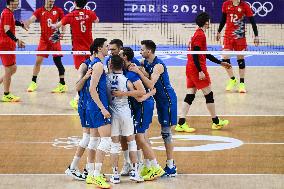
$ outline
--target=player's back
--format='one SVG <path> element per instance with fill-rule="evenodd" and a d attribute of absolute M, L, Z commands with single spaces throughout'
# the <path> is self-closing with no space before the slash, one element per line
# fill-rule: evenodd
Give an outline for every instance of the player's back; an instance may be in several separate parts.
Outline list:
<path fill-rule="evenodd" d="M 0 18 L 0 46 L 3 47 L 9 47 L 14 48 L 16 47 L 16 43 L 11 39 L 8 36 L 5 32 L 4 27 L 4 25 L 8 25 L 10 26 L 10 30 L 15 36 L 15 19 L 13 13 L 10 9 L 6 8 L 2 11 Z"/>
<path fill-rule="evenodd" d="M 73 50 L 89 50 L 90 45 L 93 41 L 92 34 L 92 25 L 97 18 L 96 13 L 90 10 L 82 9 L 77 9 L 72 12 L 68 14 L 62 19 L 62 23 L 63 25 L 70 24 L 71 29 L 72 39 Z"/>
<path fill-rule="evenodd" d="M 116 73 L 114 72 L 109 74 L 108 73 L 107 90 L 108 96 L 110 104 L 110 107 L 112 114 L 124 115 L 128 115 L 128 117 L 131 113 L 129 106 L 129 101 L 127 96 L 120 97 L 116 97 L 111 94 L 113 90 L 114 91 L 117 90 L 121 91 L 126 92 L 128 91 L 127 84 L 128 79 L 121 73 Z"/>

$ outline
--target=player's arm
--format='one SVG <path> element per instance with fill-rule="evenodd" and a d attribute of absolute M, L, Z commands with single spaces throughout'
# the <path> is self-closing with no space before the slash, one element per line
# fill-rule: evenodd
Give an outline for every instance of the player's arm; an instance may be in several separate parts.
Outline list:
<path fill-rule="evenodd" d="M 99 23 L 100 19 L 99 21 L 99 17 L 97 17 L 94 22 L 95 23 Z"/>
<path fill-rule="evenodd" d="M 7 36 L 15 42 L 17 43 L 18 47 L 23 48 L 25 47 L 25 43 L 21 40 L 16 38 L 16 36 L 12 33 L 10 29 L 10 25 L 4 25 L 4 30 Z"/>
<path fill-rule="evenodd" d="M 27 29 L 29 29 L 30 25 L 30 24 L 34 23 L 37 19 L 38 18 L 34 15 L 32 15 L 28 20 L 24 21 L 24 24 Z"/>
<path fill-rule="evenodd" d="M 128 80 L 127 83 L 128 90 L 129 89 L 133 89 L 125 92 L 126 91 L 114 91 L 113 90 L 112 95 L 119 97 L 120 96 L 130 96 L 136 98 L 136 97 L 140 97 L 146 94 L 146 91 L 141 80 L 138 80 L 132 83 L 132 82 Z"/>
<path fill-rule="evenodd" d="M 253 31 L 255 36 L 254 42 L 257 47 L 259 44 L 258 30 L 255 20 L 253 16 L 252 16 L 248 18 L 250 19 L 249 20 L 252 26 Z"/>
<path fill-rule="evenodd" d="M 101 111 L 104 116 L 104 118 L 109 118 L 111 117 L 110 114 L 105 108 L 99 97 L 99 95 L 96 90 L 101 76 L 102 76 L 103 72 L 103 64 L 101 63 L 95 63 L 97 64 L 93 65 L 92 69 L 96 71 L 93 71 L 91 76 L 90 89 L 89 87 L 90 94 L 92 98 Z"/>
<path fill-rule="evenodd" d="M 142 102 L 146 100 L 150 97 L 155 95 L 156 93 L 156 88 L 152 89 L 152 90 L 141 97 L 137 97 L 135 98 L 138 102 Z"/>
<path fill-rule="evenodd" d="M 231 68 L 231 64 L 227 63 L 228 62 L 223 62 L 218 59 L 212 55 L 210 54 L 206 54 L 206 58 L 213 62 L 217 64 L 219 64 L 226 68 L 226 69 L 230 69 Z"/>
<path fill-rule="evenodd" d="M 226 19 L 227 15 L 226 13 L 222 13 L 222 16 L 219 26 L 216 38 L 217 41 L 219 41 L 221 37 L 221 32 L 223 29 L 226 23 Z"/>
<path fill-rule="evenodd" d="M 92 69 L 88 69 L 86 64 L 84 63 L 83 62 L 80 66 L 78 72 L 79 70 L 79 78 L 76 84 L 76 90 L 79 91 L 82 89 L 85 83 L 91 75 L 92 73 Z"/>

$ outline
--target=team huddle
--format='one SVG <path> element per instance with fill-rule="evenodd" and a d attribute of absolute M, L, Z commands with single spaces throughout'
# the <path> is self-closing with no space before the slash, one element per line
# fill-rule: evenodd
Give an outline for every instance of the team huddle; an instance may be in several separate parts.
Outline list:
<path fill-rule="evenodd" d="M 105 155 L 110 152 L 113 172 L 109 181 L 116 184 L 121 182 L 120 176 L 129 176 L 130 180 L 137 182 L 150 181 L 163 176 L 173 177 L 177 175 L 177 168 L 175 164 L 173 155 L 172 126 L 176 126 L 174 131 L 190 133 L 196 131 L 186 121 L 186 116 L 198 90 L 202 91 L 206 101 L 206 105 L 212 119 L 212 129 L 218 130 L 229 124 L 229 120 L 222 120 L 216 115 L 214 97 L 211 87 L 210 75 L 207 70 L 206 59 L 222 66 L 227 70 L 230 79 L 226 87 L 226 91 L 231 91 L 238 85 L 232 70 L 229 57 L 225 55 L 221 61 L 209 54 L 205 55 L 189 54 L 186 69 L 187 94 L 184 99 L 179 120 L 177 120 L 177 96 L 171 84 L 167 67 L 155 54 L 157 46 L 153 40 L 141 40 L 141 50 L 142 60 L 138 61 L 134 56 L 133 50 L 129 47 L 124 47 L 121 39 L 114 39 L 109 42 L 104 38 L 92 39 L 92 23 L 98 23 L 99 19 L 94 11 L 83 9 L 88 1 L 84 0 L 75 0 L 75 10 L 64 16 L 62 9 L 54 6 L 54 0 L 46 0 L 44 7 L 37 9 L 31 17 L 25 22 L 19 22 L 14 19 L 13 12 L 18 5 L 18 0 L 7 0 L 7 8 L 1 13 L 0 46 L 4 50 L 15 50 L 16 44 L 20 47 L 24 47 L 25 43 L 15 37 L 15 25 L 20 26 L 27 30 L 33 22 L 39 19 L 42 33 L 37 51 L 61 51 L 60 41 L 64 34 L 66 25 L 70 25 L 72 29 L 72 51 L 90 51 L 91 56 L 81 55 L 74 55 L 74 64 L 79 76 L 76 86 L 78 94 L 70 103 L 72 107 L 78 109 L 78 111 L 83 129 L 83 136 L 79 144 L 72 162 L 64 173 L 78 180 L 84 180 L 89 184 L 94 184 L 102 188 L 109 188 L 110 186 L 104 174 L 101 172 Z M 223 15 L 218 31 L 217 40 L 220 40 L 220 32 L 227 23 L 224 40 L 224 50 L 233 50 L 242 51 L 247 49 L 244 25 L 244 18 L 248 17 L 251 22 L 255 36 L 255 45 L 259 44 L 258 33 L 252 12 L 247 3 L 239 0 L 229 0 L 224 2 L 222 11 Z M 155 154 L 148 139 L 147 132 L 150 128 L 155 104 L 158 116 L 158 121 L 161 126 L 161 134 L 166 151 L 166 165 L 163 169 L 157 161 Z M 210 18 L 208 14 L 204 12 L 195 17 L 198 27 L 190 41 L 189 51 L 207 51 L 207 45 L 205 31 L 209 28 Z M 15 55 L 0 55 L 5 71 L 4 76 L 0 78 L 0 83 L 4 83 L 4 95 L 1 101 L 8 102 L 15 102 L 21 99 L 9 92 L 11 77 L 16 71 L 16 60 Z M 53 55 L 53 59 L 59 73 L 59 85 L 51 92 L 58 93 L 64 93 L 68 89 L 64 79 L 65 70 L 61 60 L 62 54 Z M 27 92 L 34 92 L 38 88 L 37 79 L 43 59 L 49 56 L 38 54 L 34 68 L 32 80 L 28 87 Z M 240 82 L 238 91 L 242 94 L 246 92 L 244 81 L 245 69 L 245 63 L 244 56 L 238 56 L 238 63 L 240 71 Z M 86 148 L 87 150 L 87 164 L 82 174 L 78 169 L 78 164 Z M 124 163 L 121 171 L 119 171 L 118 165 L 120 150 L 124 157 Z"/>

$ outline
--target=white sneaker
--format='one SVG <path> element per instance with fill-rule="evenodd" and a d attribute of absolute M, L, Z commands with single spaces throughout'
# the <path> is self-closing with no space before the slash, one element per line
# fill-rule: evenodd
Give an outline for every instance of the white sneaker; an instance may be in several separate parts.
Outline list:
<path fill-rule="evenodd" d="M 110 178 L 110 182 L 114 183 L 112 184 L 116 184 L 120 183 L 120 176 L 117 174 L 113 174 Z"/>
<path fill-rule="evenodd" d="M 73 178 L 77 180 L 84 181 L 86 178 L 81 174 L 79 170 L 74 169 L 70 169 L 70 165 L 66 170 L 65 173 L 67 176 L 71 176 Z"/>
<path fill-rule="evenodd" d="M 124 163 L 123 167 L 120 173 L 122 177 L 123 176 L 129 176 L 129 174 L 131 170 L 131 165 L 128 163 Z"/>
<path fill-rule="evenodd" d="M 130 173 L 130 180 L 137 182 L 144 182 L 144 181 L 143 177 L 140 176 L 137 171 L 132 170 Z"/>

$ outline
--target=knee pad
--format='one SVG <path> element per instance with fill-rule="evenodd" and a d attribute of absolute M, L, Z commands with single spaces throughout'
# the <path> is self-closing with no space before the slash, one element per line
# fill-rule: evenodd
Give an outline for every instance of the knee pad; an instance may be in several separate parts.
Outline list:
<path fill-rule="evenodd" d="M 223 62 L 227 62 L 227 63 L 231 64 L 231 63 L 230 59 L 222 59 Z"/>
<path fill-rule="evenodd" d="M 110 150 L 112 142 L 111 137 L 101 137 L 100 140 L 100 142 L 97 149 L 102 151 L 106 153 L 108 153 Z"/>
<path fill-rule="evenodd" d="M 90 137 L 90 140 L 88 145 L 88 149 L 92 150 L 96 150 L 97 149 L 100 142 L 100 137 Z"/>
<path fill-rule="evenodd" d="M 212 93 L 212 90 L 209 94 L 205 95 L 206 103 L 206 104 L 213 103 L 214 103 L 213 91 Z"/>
<path fill-rule="evenodd" d="M 238 60 L 237 60 L 239 68 L 240 69 L 245 69 L 246 65 L 245 64 L 245 60 L 244 59 L 240 59 Z"/>
<path fill-rule="evenodd" d="M 161 134 L 165 144 L 169 144 L 172 143 L 172 138 L 171 127 L 162 127 Z"/>
<path fill-rule="evenodd" d="M 86 133 L 83 133 L 83 136 L 80 142 L 79 141 L 79 146 L 83 148 L 86 148 L 88 146 L 90 139 L 90 134 Z"/>
<path fill-rule="evenodd" d="M 119 154 L 120 152 L 120 144 L 118 143 L 113 143 L 112 141 L 111 146 L 110 153 L 113 154 Z"/>
<path fill-rule="evenodd" d="M 59 74 L 59 76 L 64 75 L 65 71 L 65 69 L 62 63 L 61 58 L 62 57 L 54 57 L 53 59 L 56 66 L 58 70 Z"/>
<path fill-rule="evenodd" d="M 135 140 L 131 140 L 133 141 L 127 142 L 128 146 L 128 148 L 129 152 L 133 151 L 137 151 L 137 145 Z"/>
<path fill-rule="evenodd" d="M 187 94 L 184 100 L 184 102 L 190 105 L 191 105 L 195 98 L 195 94 Z"/>

